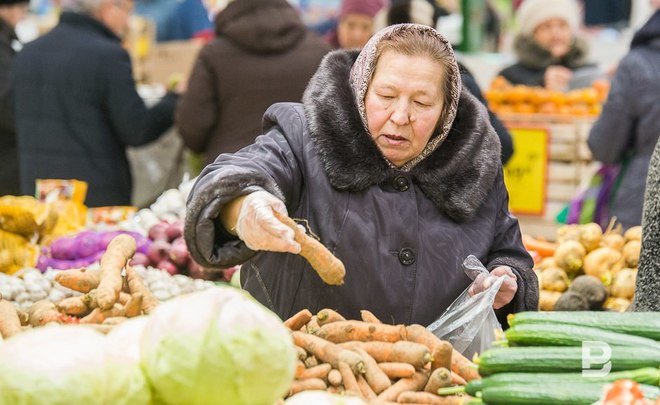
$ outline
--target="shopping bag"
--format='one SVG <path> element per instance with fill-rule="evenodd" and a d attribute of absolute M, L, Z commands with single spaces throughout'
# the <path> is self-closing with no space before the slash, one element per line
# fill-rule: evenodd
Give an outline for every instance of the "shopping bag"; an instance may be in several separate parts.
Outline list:
<path fill-rule="evenodd" d="M 464 273 L 474 281 L 482 273 L 490 285 L 487 289 L 475 295 L 471 295 L 469 291 L 471 286 L 466 289 L 449 307 L 440 318 L 427 327 L 428 329 L 441 339 L 449 341 L 455 349 L 470 359 L 476 353 L 480 353 L 492 347 L 492 344 L 503 331 L 493 309 L 495 298 L 506 276 L 492 276 L 479 260 L 471 254 L 464 261 L 462 265 Z"/>

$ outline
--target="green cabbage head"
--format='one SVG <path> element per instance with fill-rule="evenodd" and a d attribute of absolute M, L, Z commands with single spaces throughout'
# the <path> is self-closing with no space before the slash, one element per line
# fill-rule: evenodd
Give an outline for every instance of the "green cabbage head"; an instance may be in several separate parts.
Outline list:
<path fill-rule="evenodd" d="M 0 348 L 0 405 L 23 404 L 27 405 L 112 404 L 126 404 L 147 405 L 149 398 L 149 390 L 143 376 L 141 385 L 133 384 L 134 376 L 141 374 L 139 361 L 116 358 L 111 368 L 108 363 L 107 340 L 105 336 L 86 327 L 53 325 L 39 328 L 24 332 L 4 341 Z"/>
<path fill-rule="evenodd" d="M 198 404 L 231 405 L 271 405 L 286 394 L 293 379 L 296 356 L 291 336 L 278 317 L 242 291 L 231 287 L 216 287 L 197 293 L 178 297 L 160 305 L 150 316 L 143 333 L 141 344 L 141 354 L 144 371 L 153 388 L 156 403 L 194 405 Z"/>

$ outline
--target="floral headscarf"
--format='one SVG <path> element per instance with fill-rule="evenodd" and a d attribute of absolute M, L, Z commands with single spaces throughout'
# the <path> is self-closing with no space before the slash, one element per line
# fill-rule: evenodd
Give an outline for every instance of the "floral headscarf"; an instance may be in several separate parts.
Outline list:
<path fill-rule="evenodd" d="M 449 69 L 446 73 L 449 84 L 450 98 L 449 106 L 443 110 L 443 116 L 440 117 L 441 123 L 421 153 L 416 157 L 402 166 L 401 170 L 408 171 L 430 154 L 442 143 L 447 136 L 454 122 L 458 105 L 461 88 L 460 72 L 453 50 L 449 41 L 433 28 L 417 24 L 397 24 L 385 28 L 377 32 L 368 42 L 360 53 L 351 70 L 350 77 L 350 85 L 353 91 L 360 116 L 364 127 L 369 133 L 364 100 L 376 66 L 378 46 L 382 41 L 390 39 L 396 34 L 402 31 L 414 30 L 435 36 L 438 40 L 438 47 L 444 47 L 452 62 Z"/>

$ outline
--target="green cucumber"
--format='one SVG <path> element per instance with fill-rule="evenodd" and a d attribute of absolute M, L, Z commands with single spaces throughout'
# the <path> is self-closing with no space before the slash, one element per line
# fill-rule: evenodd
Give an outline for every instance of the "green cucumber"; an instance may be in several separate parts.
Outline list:
<path fill-rule="evenodd" d="M 582 348 L 578 347 L 515 347 L 513 348 L 502 348 L 492 349 L 484 352 L 478 360 L 479 372 L 482 376 L 506 372 L 537 372 L 557 373 L 582 372 Z M 638 348 L 611 346 L 611 371 L 635 370 L 646 367 L 660 368 L 660 350 L 645 348 Z M 600 369 L 595 364 L 592 369 Z"/>
<path fill-rule="evenodd" d="M 660 312 L 628 312 L 624 313 L 612 312 L 601 312 L 586 311 L 582 312 L 525 312 L 514 314 L 509 317 L 509 324 L 512 326 L 531 323 L 562 324 L 592 327 L 615 332 L 645 337 L 658 341 L 660 341 Z"/>
<path fill-rule="evenodd" d="M 603 393 L 604 383 L 574 383 L 572 384 L 567 382 L 561 386 L 517 384 L 487 388 L 482 391 L 482 398 L 484 402 L 489 405 L 555 405 L 559 404 L 566 405 L 590 405 L 599 400 Z M 641 385 L 641 388 L 644 393 L 646 398 L 653 399 L 657 398 L 660 393 L 660 391 L 657 387 Z"/>
<path fill-rule="evenodd" d="M 512 327 L 505 332 L 506 338 L 509 346 L 582 346 L 583 341 L 597 341 L 606 343 L 612 346 L 645 347 L 652 348 L 660 351 L 660 343 L 648 338 L 609 331 L 591 327 L 570 325 L 541 323 L 531 323 L 527 324 L 518 324 Z"/>
<path fill-rule="evenodd" d="M 512 384 L 522 385 L 526 384 L 535 385 L 560 386 L 566 383 L 604 383 L 611 382 L 622 379 L 627 379 L 635 381 L 639 383 L 654 386 L 660 386 L 660 369 L 648 367 L 635 370 L 612 372 L 602 377 L 594 377 L 584 376 L 580 373 L 501 373 L 489 376 L 482 379 L 469 381 L 466 387 L 466 392 L 470 395 L 474 396 L 484 389 Z"/>

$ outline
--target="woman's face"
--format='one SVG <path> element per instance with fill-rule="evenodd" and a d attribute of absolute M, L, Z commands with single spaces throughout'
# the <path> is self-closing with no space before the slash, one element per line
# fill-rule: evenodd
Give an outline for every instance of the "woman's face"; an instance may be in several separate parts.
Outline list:
<path fill-rule="evenodd" d="M 339 44 L 342 49 L 347 49 L 360 48 L 364 47 L 372 35 L 373 33 L 373 18 L 367 15 L 361 14 L 348 14 L 342 18 L 337 27 L 337 39 Z"/>
<path fill-rule="evenodd" d="M 443 96 L 442 85 L 444 78 L 444 70 L 441 64 L 427 57 L 408 56 L 392 51 L 385 51 L 378 59 L 375 71 L 365 97 L 366 116 L 370 134 L 383 154 L 390 162 L 399 167 L 418 156 L 425 147 L 435 130 L 443 108 Z"/>
<path fill-rule="evenodd" d="M 570 49 L 573 35 L 569 24 L 564 20 L 560 18 L 553 18 L 545 21 L 538 25 L 535 30 L 533 36 L 535 41 L 542 47 L 547 50 L 556 58 L 560 58 L 566 55 Z"/>

